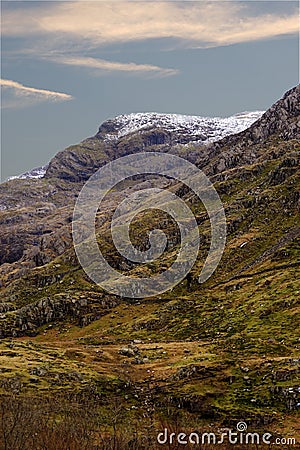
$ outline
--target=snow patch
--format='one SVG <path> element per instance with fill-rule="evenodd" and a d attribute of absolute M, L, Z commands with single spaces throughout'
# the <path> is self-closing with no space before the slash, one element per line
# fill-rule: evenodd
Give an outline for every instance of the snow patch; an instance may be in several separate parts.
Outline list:
<path fill-rule="evenodd" d="M 197 141 L 202 143 L 209 142 L 213 142 L 231 134 L 235 134 L 245 130 L 261 117 L 264 111 L 256 111 L 252 112 L 244 112 L 236 114 L 227 118 L 215 117 L 206 117 L 176 114 L 148 113 L 134 113 L 126 115 L 121 115 L 109 120 L 114 126 L 114 130 L 112 133 L 104 131 L 104 139 L 108 141 L 118 139 L 134 132 L 141 131 L 153 128 L 162 128 L 168 131 L 182 135 L 189 135 L 192 141 Z"/>
<path fill-rule="evenodd" d="M 43 178 L 46 172 L 48 165 L 47 165 L 36 168 L 35 168 L 30 171 L 29 171 L 17 176 L 12 176 L 7 179 L 7 181 L 9 181 L 15 179 L 34 179 Z"/>

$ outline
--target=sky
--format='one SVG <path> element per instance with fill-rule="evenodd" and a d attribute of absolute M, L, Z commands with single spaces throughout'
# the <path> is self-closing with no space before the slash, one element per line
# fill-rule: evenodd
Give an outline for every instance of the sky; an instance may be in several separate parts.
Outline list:
<path fill-rule="evenodd" d="M 95 134 L 102 121 L 117 115 L 135 112 L 160 112 L 225 117 L 239 112 L 266 109 L 292 87 L 299 83 L 299 12 L 298 1 L 223 1 L 219 0 L 177 1 L 83 1 L 2 1 L 1 98 L 1 181 L 46 163 L 60 150 Z"/>

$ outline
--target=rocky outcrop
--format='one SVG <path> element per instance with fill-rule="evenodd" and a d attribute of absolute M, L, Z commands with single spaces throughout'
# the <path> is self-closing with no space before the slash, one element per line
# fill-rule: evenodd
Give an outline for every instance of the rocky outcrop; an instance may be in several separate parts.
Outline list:
<path fill-rule="evenodd" d="M 1 231 L 0 238 L 0 273 L 2 281 L 2 286 L 6 284 L 6 277 L 9 281 L 18 277 L 20 272 L 27 268 L 30 269 L 41 266 L 48 263 L 56 257 L 60 255 L 70 247 L 72 242 L 69 216 L 72 217 L 72 211 L 64 208 L 34 208 L 29 206 L 21 209 L 16 208 L 5 211 L 0 216 Z"/>
<path fill-rule="evenodd" d="M 265 160 L 269 158 L 275 158 L 280 150 L 280 146 L 269 155 L 266 154 L 266 149 L 264 144 L 273 140 L 276 145 L 279 141 L 299 140 L 300 136 L 300 84 L 289 91 L 263 114 L 262 117 L 252 124 L 248 129 L 237 134 L 226 137 L 203 150 L 203 155 L 198 158 L 197 162 L 200 167 L 205 168 L 206 172 L 216 174 L 232 168 L 247 164 L 253 164 L 261 158 Z"/>
<path fill-rule="evenodd" d="M 279 100 L 264 113 L 260 119 L 259 119 L 246 130 L 238 134 L 227 137 L 216 144 L 216 147 L 220 147 L 226 145 L 238 145 L 243 147 L 261 142 L 265 140 L 269 137 L 276 134 L 281 138 L 285 140 L 292 139 L 300 139 L 300 85 L 297 86 L 287 91 L 283 97 Z"/>
<path fill-rule="evenodd" d="M 297 86 L 288 91 L 284 96 L 269 109 L 263 115 L 258 121 L 249 128 L 248 132 L 244 132 L 246 136 L 250 136 L 252 143 L 260 142 L 272 135 L 277 134 L 281 138 L 285 140 L 300 138 L 300 85 Z"/>
<path fill-rule="evenodd" d="M 90 294 L 77 297 L 64 294 L 58 294 L 50 298 L 44 298 L 14 311 L 11 306 L 7 305 L 7 307 L 2 306 L 2 310 L 5 309 L 6 314 L 2 314 L 0 337 L 16 336 L 34 333 L 39 327 L 54 321 L 61 321 L 67 318 L 81 326 L 86 326 L 92 321 L 98 319 L 107 313 L 111 308 L 115 308 L 120 301 L 116 298 L 100 295 L 95 296 Z"/>

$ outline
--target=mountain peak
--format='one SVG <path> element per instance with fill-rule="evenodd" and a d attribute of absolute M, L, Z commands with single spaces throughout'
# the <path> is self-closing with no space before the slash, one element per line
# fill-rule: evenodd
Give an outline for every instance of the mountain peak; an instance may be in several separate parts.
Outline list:
<path fill-rule="evenodd" d="M 114 141 L 135 132 L 141 132 L 159 128 L 169 132 L 178 134 L 180 143 L 195 142 L 204 143 L 209 142 L 213 142 L 231 134 L 243 131 L 262 116 L 263 111 L 255 111 L 253 112 L 243 112 L 226 118 L 218 117 L 206 117 L 191 115 L 187 115 L 168 113 L 161 113 L 151 112 L 124 114 L 111 119 L 106 120 L 100 127 L 96 137 L 108 141 Z"/>
<path fill-rule="evenodd" d="M 285 139 L 298 138 L 300 137 L 300 122 L 299 118 L 300 110 L 300 84 L 285 93 L 283 97 L 272 106 L 266 112 L 262 117 L 260 123 L 260 127 L 264 128 L 265 132 L 262 137 L 265 138 L 272 134 L 279 133 L 281 137 Z"/>
<path fill-rule="evenodd" d="M 226 144 L 234 144 L 236 140 L 241 140 L 241 136 L 245 145 L 249 145 L 249 141 L 253 144 L 261 142 L 273 135 L 277 135 L 284 140 L 300 138 L 300 121 L 299 117 L 300 113 L 300 84 L 299 84 L 288 91 L 264 113 L 261 117 L 239 136 L 231 136 L 227 139 L 225 139 Z M 222 140 L 216 145 L 223 145 Z"/>

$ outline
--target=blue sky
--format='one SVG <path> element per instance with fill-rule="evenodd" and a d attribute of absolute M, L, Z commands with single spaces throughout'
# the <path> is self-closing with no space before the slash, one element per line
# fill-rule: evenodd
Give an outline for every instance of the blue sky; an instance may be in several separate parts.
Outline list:
<path fill-rule="evenodd" d="M 48 162 L 57 151 L 96 133 L 99 126 L 106 118 L 125 113 L 147 111 L 167 112 L 211 116 L 227 116 L 241 111 L 266 109 L 288 89 L 299 82 L 299 32 L 298 3 L 286 1 L 202 1 L 193 2 L 123 1 L 30 2 L 2 1 L 2 180 Z"/>

